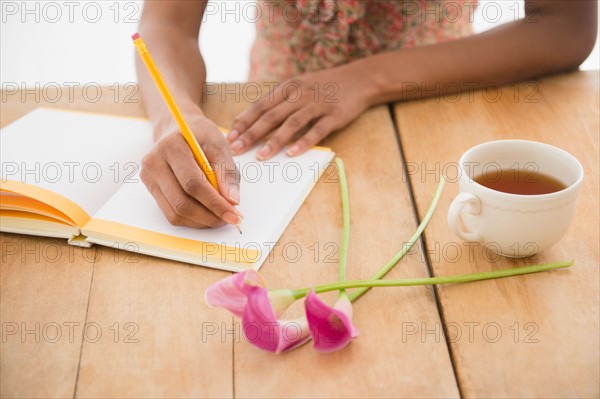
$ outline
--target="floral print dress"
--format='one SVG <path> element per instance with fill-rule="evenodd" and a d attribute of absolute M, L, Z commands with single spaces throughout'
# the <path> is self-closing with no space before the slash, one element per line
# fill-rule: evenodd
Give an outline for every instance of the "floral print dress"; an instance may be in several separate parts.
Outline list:
<path fill-rule="evenodd" d="M 385 51 L 414 48 L 460 38 L 472 34 L 472 20 L 476 2 L 465 0 L 269 0 L 258 0 L 256 18 L 257 36 L 252 48 L 250 81 L 279 81 L 308 72 L 329 68 Z"/>

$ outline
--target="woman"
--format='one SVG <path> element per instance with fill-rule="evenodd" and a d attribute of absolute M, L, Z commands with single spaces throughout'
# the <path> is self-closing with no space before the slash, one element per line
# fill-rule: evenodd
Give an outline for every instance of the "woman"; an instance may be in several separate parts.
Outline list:
<path fill-rule="evenodd" d="M 292 0 L 262 1 L 257 4 L 257 38 L 253 47 L 251 81 L 283 82 L 269 95 L 263 97 L 238 116 L 225 139 L 216 125 L 203 114 L 200 104 L 206 73 L 198 42 L 199 31 L 207 0 L 146 1 L 140 24 L 140 30 L 182 111 L 218 175 L 219 194 L 204 179 L 173 119 L 144 67 L 138 59 L 137 70 L 145 108 L 154 125 L 155 145 L 142 163 L 142 179 L 171 224 L 195 227 L 209 227 L 240 223 L 241 216 L 234 206 L 240 202 L 238 173 L 231 155 L 246 151 L 269 134 L 273 133 L 256 153 L 260 160 L 268 159 L 286 146 L 289 157 L 301 154 L 334 131 L 341 129 L 372 105 L 435 94 L 435 87 L 464 88 L 509 83 L 546 74 L 576 69 L 594 47 L 597 25 L 597 1 L 526 0 L 526 18 L 472 36 L 471 25 L 476 2 L 463 0 L 412 1 L 340 0 Z"/>

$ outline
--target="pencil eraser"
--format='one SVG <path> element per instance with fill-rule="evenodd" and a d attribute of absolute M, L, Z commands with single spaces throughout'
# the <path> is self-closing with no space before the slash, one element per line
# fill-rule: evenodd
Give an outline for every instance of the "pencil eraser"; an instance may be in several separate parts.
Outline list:
<path fill-rule="evenodd" d="M 134 41 L 140 38 L 139 32 L 138 34 L 137 32 L 135 33 L 131 36 L 132 40 L 134 40 Z"/>

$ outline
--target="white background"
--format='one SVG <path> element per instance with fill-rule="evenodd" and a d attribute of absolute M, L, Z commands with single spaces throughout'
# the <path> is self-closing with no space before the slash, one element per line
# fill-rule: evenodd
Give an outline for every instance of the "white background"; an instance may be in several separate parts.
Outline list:
<path fill-rule="evenodd" d="M 0 0 L 1 12 L 0 39 L 0 81 L 4 89 L 9 84 L 30 87 L 52 83 L 62 85 L 74 82 L 79 84 L 94 83 L 105 85 L 120 83 L 135 82 L 134 50 L 129 36 L 136 31 L 142 7 L 142 1 L 20 1 Z M 253 17 L 254 1 L 212 1 L 210 15 L 206 16 L 200 34 L 200 44 L 208 69 L 208 82 L 246 81 L 249 68 L 249 51 L 255 36 Z M 523 15 L 523 0 L 484 0 L 479 2 L 474 21 L 475 31 L 480 32 L 503 23 L 508 23 Z M 598 40 L 595 49 L 580 69 L 599 69 Z"/>

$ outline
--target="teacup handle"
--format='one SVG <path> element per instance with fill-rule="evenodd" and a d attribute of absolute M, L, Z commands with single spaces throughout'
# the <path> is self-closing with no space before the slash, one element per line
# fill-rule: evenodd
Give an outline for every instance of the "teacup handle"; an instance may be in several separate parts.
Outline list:
<path fill-rule="evenodd" d="M 448 211 L 448 224 L 452 231 L 459 237 L 465 241 L 478 242 L 482 241 L 481 236 L 476 232 L 470 232 L 462 230 L 460 226 L 462 219 L 461 215 L 463 211 L 463 209 L 474 215 L 480 214 L 481 208 L 481 204 L 478 197 L 469 193 L 464 192 L 455 197 Z"/>

